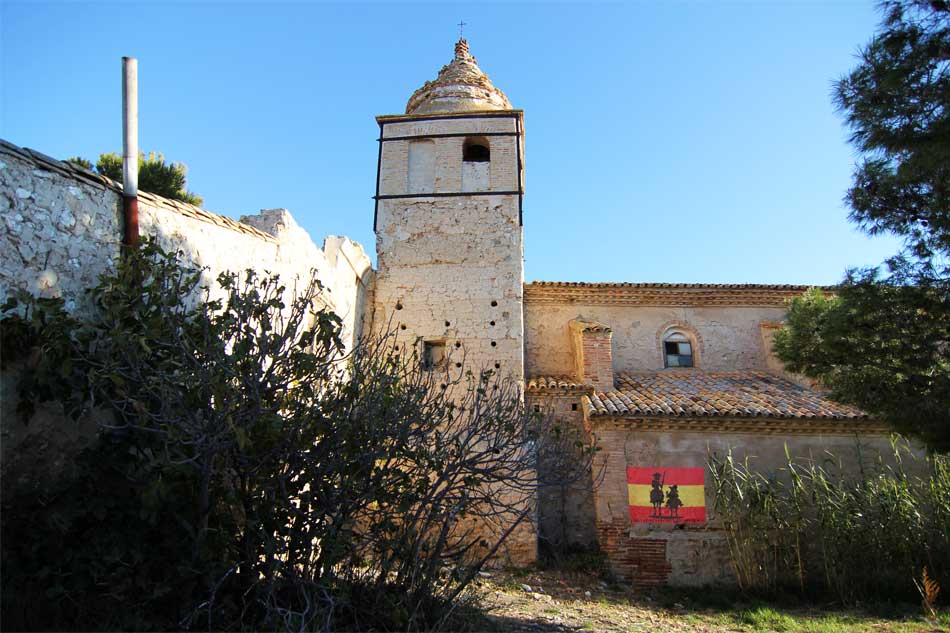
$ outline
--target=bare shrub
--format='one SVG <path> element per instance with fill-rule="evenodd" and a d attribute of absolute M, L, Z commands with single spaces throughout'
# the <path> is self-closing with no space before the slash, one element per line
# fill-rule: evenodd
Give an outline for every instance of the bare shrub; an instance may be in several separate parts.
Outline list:
<path fill-rule="evenodd" d="M 414 353 L 391 333 L 365 338 L 347 355 L 339 341 L 339 319 L 321 306 L 317 282 L 290 291 L 275 277 L 247 273 L 220 275 L 215 291 L 199 288 L 200 273 L 151 243 L 131 254 L 91 292 L 96 313 L 81 321 L 64 313 L 56 302 L 8 304 L 3 323 L 5 351 L 34 359 L 20 387 L 26 414 L 35 402 L 57 398 L 71 414 L 103 410 L 98 442 L 79 457 L 80 472 L 39 498 L 3 491 L 3 614 L 5 623 L 24 628 L 173 628 L 319 630 L 422 630 L 459 626 L 456 614 L 481 566 L 499 552 L 509 535 L 534 520 L 538 463 L 561 458 L 565 436 L 551 417 L 525 411 L 520 384 L 507 377 L 463 368 L 453 373 L 425 370 Z M 585 469 L 564 466 L 565 477 Z"/>

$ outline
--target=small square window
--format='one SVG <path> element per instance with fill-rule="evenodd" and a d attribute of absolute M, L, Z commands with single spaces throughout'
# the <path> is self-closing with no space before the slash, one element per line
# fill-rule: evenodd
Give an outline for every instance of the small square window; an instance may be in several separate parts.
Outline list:
<path fill-rule="evenodd" d="M 422 365 L 424 369 L 429 370 L 437 369 L 445 366 L 446 356 L 446 347 L 444 341 L 425 341 L 423 345 Z"/>

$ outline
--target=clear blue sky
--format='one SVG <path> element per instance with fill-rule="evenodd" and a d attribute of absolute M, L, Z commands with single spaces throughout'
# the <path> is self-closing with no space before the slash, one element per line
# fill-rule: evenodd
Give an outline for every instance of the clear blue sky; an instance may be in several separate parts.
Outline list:
<path fill-rule="evenodd" d="M 855 157 L 830 99 L 831 83 L 855 64 L 855 52 L 870 38 L 880 19 L 871 2 L 449 3 L 97 3 L 0 1 L 0 53 L 2 57 L 0 137 L 59 158 L 121 150 L 121 56 L 140 59 L 140 146 L 188 164 L 189 188 L 204 197 L 206 209 L 234 217 L 272 207 L 287 207 L 319 244 L 325 234 L 346 234 L 374 252 L 372 221 L 378 131 L 374 115 L 402 113 L 411 93 L 450 60 L 460 21 L 480 66 L 526 116 L 525 258 L 527 280 L 806 283 L 834 283 L 848 266 L 877 264 L 898 248 L 893 238 L 867 238 L 847 222 L 843 199 Z"/>

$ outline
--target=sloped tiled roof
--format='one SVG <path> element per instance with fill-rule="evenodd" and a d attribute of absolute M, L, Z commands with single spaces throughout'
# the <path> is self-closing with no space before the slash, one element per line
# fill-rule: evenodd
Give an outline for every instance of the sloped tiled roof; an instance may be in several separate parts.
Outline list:
<path fill-rule="evenodd" d="M 531 377 L 527 379 L 527 387 L 529 390 L 562 389 L 582 389 L 586 387 L 585 385 L 574 378 L 566 375 L 556 375 L 552 376 L 541 376 Z"/>
<path fill-rule="evenodd" d="M 633 417 L 669 416 L 674 417 L 751 417 L 852 420 L 868 418 L 867 414 L 856 408 L 830 401 L 817 391 L 805 388 L 790 381 L 765 372 L 704 372 L 697 370 L 637 374 L 633 373 L 618 374 L 616 378 L 617 390 L 606 392 L 595 392 L 588 400 L 590 415 Z"/>

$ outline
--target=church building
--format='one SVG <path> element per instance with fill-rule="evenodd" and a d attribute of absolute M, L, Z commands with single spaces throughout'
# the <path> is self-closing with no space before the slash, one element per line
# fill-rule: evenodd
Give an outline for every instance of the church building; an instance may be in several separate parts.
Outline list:
<path fill-rule="evenodd" d="M 775 471 L 785 464 L 786 452 L 795 460 L 822 460 L 828 450 L 858 473 L 858 448 L 888 448 L 888 428 L 857 409 L 832 402 L 804 378 L 786 373 L 772 351 L 772 340 L 784 317 L 786 301 L 807 288 L 789 285 L 664 283 L 571 283 L 524 280 L 522 232 L 526 141 L 524 114 L 481 72 L 464 39 L 457 42 L 452 60 L 410 96 L 403 114 L 378 116 L 379 144 L 374 215 L 377 261 L 375 272 L 362 247 L 345 238 L 330 237 L 318 248 L 285 209 L 272 209 L 236 220 L 140 191 L 137 198 L 140 230 L 207 270 L 209 282 L 221 271 L 254 268 L 278 273 L 288 286 L 317 272 L 328 306 L 342 318 L 344 343 L 351 347 L 363 329 L 396 329 L 402 341 L 412 341 L 426 370 L 489 370 L 520 383 L 528 407 L 555 415 L 598 448 L 591 471 L 579 485 L 542 491 L 535 519 L 511 535 L 506 554 L 514 563 L 531 563 L 544 549 L 600 548 L 614 574 L 629 583 L 695 585 L 732 582 L 728 550 L 707 467 L 709 456 L 749 458 L 760 471 Z M 62 297 L 68 310 L 82 311 L 85 292 L 118 259 L 123 231 L 121 184 L 78 166 L 0 140 L 0 295 L 24 289 L 40 297 Z M 28 483 L 53 476 L 80 443 L 80 433 L 64 434 L 54 412 L 40 412 L 29 425 L 13 425 L 13 397 L 2 398 L 0 463 Z M 15 383 L 4 374 L 4 389 Z"/>
<path fill-rule="evenodd" d="M 885 446 L 888 430 L 859 410 L 830 401 L 800 377 L 787 375 L 772 352 L 772 339 L 783 318 L 786 300 L 805 291 L 804 285 L 524 282 L 522 224 L 525 141 L 524 114 L 481 72 L 464 38 L 456 44 L 454 58 L 410 97 L 404 114 L 376 117 L 380 128 L 375 220 L 377 259 L 373 319 L 376 325 L 397 326 L 419 345 L 423 362 L 435 369 L 460 348 L 469 366 L 494 369 L 525 381 L 527 406 L 552 412 L 580 428 L 600 448 L 587 484 L 541 495 L 536 532 L 542 547 L 600 547 L 615 574 L 631 583 L 695 585 L 730 581 L 728 550 L 714 515 L 706 465 L 708 454 L 751 456 L 761 468 L 774 469 L 784 464 L 786 445 L 793 458 L 820 459 L 827 449 L 838 455 L 854 454 L 856 438 Z M 537 547 L 530 541 L 513 550 L 522 561 L 532 560 Z"/>

